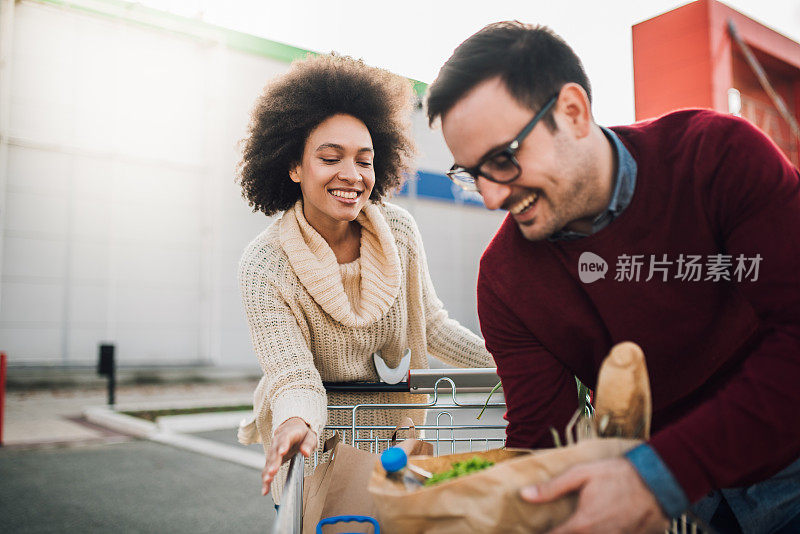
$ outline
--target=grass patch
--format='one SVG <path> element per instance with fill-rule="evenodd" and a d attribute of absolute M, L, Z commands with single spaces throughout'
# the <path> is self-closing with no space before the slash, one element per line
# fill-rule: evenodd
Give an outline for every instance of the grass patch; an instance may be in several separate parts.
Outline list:
<path fill-rule="evenodd" d="M 153 422 L 159 417 L 177 415 L 184 415 L 208 413 L 222 412 L 245 411 L 252 411 L 252 405 L 237 405 L 235 406 L 199 407 L 195 408 L 175 409 L 150 410 L 134 411 L 130 411 L 120 412 L 128 415 L 144 419 Z"/>

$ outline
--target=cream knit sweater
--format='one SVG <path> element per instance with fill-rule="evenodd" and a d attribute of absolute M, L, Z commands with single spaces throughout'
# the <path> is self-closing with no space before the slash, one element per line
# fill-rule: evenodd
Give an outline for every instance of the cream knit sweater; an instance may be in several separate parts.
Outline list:
<path fill-rule="evenodd" d="M 301 200 L 248 245 L 239 264 L 239 281 L 253 345 L 264 374 L 254 394 L 254 420 L 243 422 L 238 439 L 244 443 L 262 442 L 266 451 L 275 428 L 291 417 L 302 417 L 323 442 L 332 432 L 322 433 L 323 425 L 351 425 L 351 413 L 332 410 L 329 416 L 327 406 L 367 403 L 427 403 L 425 396 L 404 393 L 326 394 L 322 381 L 380 381 L 370 355 L 379 349 L 388 366 L 396 368 L 406 348 L 411 348 L 411 368 L 428 368 L 427 353 L 458 367 L 495 367 L 480 338 L 450 318 L 437 297 L 428 272 L 423 246 L 416 224 L 408 212 L 396 205 L 368 203 L 356 219 L 361 226 L 360 259 L 340 266 L 330 246 L 304 218 Z M 359 412 L 358 424 L 395 426 L 403 416 L 409 416 L 418 424 L 424 424 L 424 410 L 377 410 Z M 272 497 L 278 502 L 286 471 L 286 463 L 273 484 Z"/>

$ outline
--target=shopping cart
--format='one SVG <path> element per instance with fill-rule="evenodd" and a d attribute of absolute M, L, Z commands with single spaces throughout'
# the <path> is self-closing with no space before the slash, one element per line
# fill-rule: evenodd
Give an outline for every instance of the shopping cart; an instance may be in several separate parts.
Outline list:
<path fill-rule="evenodd" d="M 423 432 L 421 438 L 434 445 L 434 455 L 450 454 L 500 448 L 505 445 L 505 422 L 501 419 L 505 408 L 501 388 L 487 401 L 488 396 L 499 382 L 495 369 L 437 369 L 415 370 L 411 369 L 407 382 L 391 385 L 380 383 L 325 383 L 326 390 L 344 392 L 374 392 L 401 391 L 430 396 L 427 403 L 391 404 L 364 404 L 328 406 L 329 410 L 350 411 L 351 425 L 331 425 L 324 428 L 341 433 L 344 443 L 377 453 L 390 446 L 390 439 L 384 437 L 387 431 L 394 431 L 395 427 L 357 424 L 359 413 L 365 410 L 391 410 L 421 408 L 429 410 L 425 425 L 416 427 Z M 288 474 L 272 534 L 300 534 L 303 528 L 302 503 L 305 458 L 299 452 L 290 462 Z M 673 521 L 668 534 L 703 534 L 702 530 L 685 516 Z M 320 459 L 320 453 L 316 452 L 308 460 L 315 468 Z"/>

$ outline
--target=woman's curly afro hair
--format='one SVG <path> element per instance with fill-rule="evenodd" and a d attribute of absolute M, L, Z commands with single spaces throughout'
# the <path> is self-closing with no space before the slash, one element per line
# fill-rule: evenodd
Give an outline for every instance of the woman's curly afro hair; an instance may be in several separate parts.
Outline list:
<path fill-rule="evenodd" d="M 370 132 L 375 153 L 374 159 L 375 184 L 369 200 L 379 201 L 384 195 L 401 186 L 415 151 L 410 125 L 410 116 L 413 99 L 411 84 L 407 79 L 349 57 L 331 54 L 303 59 L 292 63 L 290 70 L 269 83 L 257 101 L 251 116 L 248 135 L 243 141 L 243 154 L 237 179 L 243 190 L 243 195 L 253 209 L 271 215 L 289 209 L 301 196 L 300 186 L 289 178 L 289 171 L 302 160 L 305 143 L 309 135 L 321 122 L 336 114 L 349 114 L 361 120 Z"/>

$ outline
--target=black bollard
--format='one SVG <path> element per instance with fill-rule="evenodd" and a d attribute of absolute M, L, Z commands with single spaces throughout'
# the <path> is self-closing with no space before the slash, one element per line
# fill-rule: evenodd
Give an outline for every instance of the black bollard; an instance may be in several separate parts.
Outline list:
<path fill-rule="evenodd" d="M 100 344 L 99 349 L 98 374 L 102 376 L 108 376 L 108 405 L 114 405 L 115 383 L 115 363 L 114 356 L 115 346 L 111 344 Z"/>

